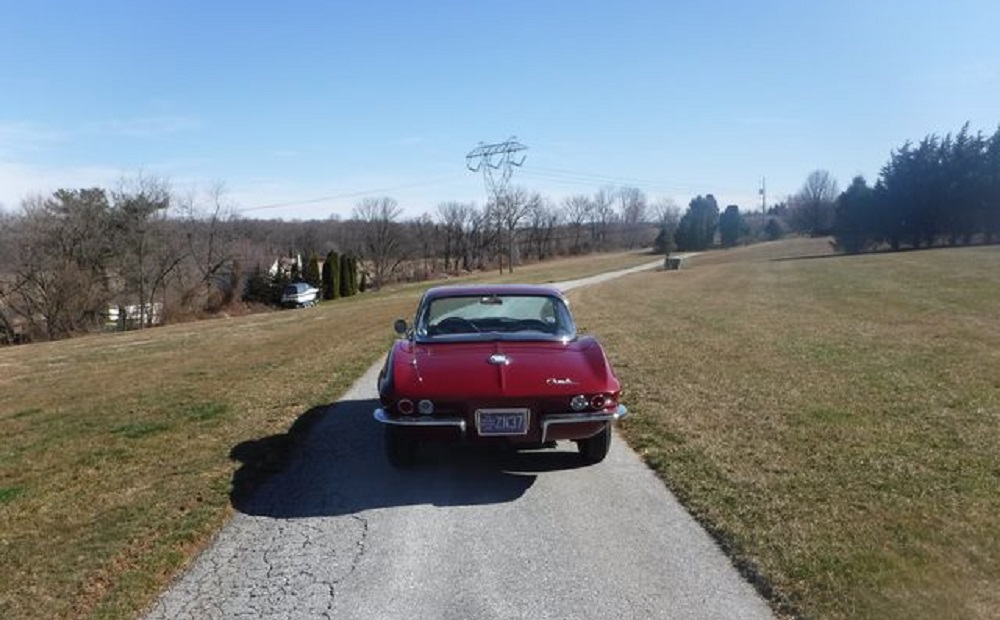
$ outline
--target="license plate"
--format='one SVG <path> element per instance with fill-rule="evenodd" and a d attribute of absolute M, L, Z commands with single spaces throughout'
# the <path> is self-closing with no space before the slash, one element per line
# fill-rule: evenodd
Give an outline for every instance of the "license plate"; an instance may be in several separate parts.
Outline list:
<path fill-rule="evenodd" d="M 524 435 L 528 432 L 529 409 L 482 409 L 476 411 L 476 421 L 478 433 L 485 436 Z"/>

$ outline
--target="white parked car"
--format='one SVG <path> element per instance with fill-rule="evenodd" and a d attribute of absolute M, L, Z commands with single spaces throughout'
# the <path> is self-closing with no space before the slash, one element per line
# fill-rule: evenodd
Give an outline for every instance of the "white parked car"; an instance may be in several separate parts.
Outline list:
<path fill-rule="evenodd" d="M 282 293 L 281 304 L 288 307 L 306 307 L 314 305 L 317 301 L 320 292 L 319 289 L 306 282 L 296 282 L 286 286 Z"/>

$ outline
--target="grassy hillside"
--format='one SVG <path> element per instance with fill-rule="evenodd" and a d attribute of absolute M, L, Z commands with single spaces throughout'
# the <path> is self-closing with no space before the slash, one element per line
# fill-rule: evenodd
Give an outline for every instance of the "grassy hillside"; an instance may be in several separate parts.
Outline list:
<path fill-rule="evenodd" d="M 238 464 L 229 459 L 230 450 L 239 443 L 286 431 L 291 422 L 313 407 L 332 402 L 388 348 L 393 318 L 411 316 L 422 285 L 320 305 L 316 308 L 185 324 L 137 332 L 103 335 L 0 350 L 0 553 L 4 575 L 0 582 L 0 618 L 131 617 L 155 595 L 182 563 L 208 539 L 229 514 L 230 479 Z M 650 255 L 612 254 L 543 263 L 520 269 L 513 275 L 484 274 L 479 280 L 544 281 L 574 277 L 650 262 Z"/>
<path fill-rule="evenodd" d="M 992 618 L 1000 605 L 1000 310 L 1000 247 L 989 247 L 830 258 L 825 240 L 794 240 L 698 255 L 684 271 L 641 274 L 572 293 L 577 322 L 601 337 L 623 380 L 632 416 L 622 428 L 630 442 L 724 544 L 748 574 L 759 573 L 778 604 L 815 618 Z M 421 287 L 415 286 L 313 308 L 0 350 L 0 554 L 5 570 L 0 585 L 0 617 L 130 617 L 148 602 L 192 552 L 201 547 L 229 514 L 230 450 L 241 442 L 283 432 L 305 412 L 334 399 L 388 346 L 392 318 L 410 315 Z M 617 255 L 548 263 L 522 270 L 504 280 L 543 281 L 576 277 L 642 262 L 649 257 Z"/>
<path fill-rule="evenodd" d="M 772 243 L 699 256 L 688 271 L 645 273 L 573 294 L 578 322 L 600 334 L 626 388 L 625 400 L 634 414 L 623 428 L 629 441 L 703 522 L 727 545 L 748 574 L 762 572 L 780 604 L 813 618 L 997 618 L 1000 600 L 1000 246 L 861 256 L 774 260 L 781 257 L 827 254 L 824 240 Z"/>

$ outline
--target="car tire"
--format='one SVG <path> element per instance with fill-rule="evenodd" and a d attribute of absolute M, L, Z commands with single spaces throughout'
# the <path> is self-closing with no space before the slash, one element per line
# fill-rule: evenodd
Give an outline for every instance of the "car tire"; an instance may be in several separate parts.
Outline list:
<path fill-rule="evenodd" d="M 411 466 L 415 464 L 417 460 L 417 442 L 408 435 L 405 430 L 393 425 L 387 425 L 385 428 L 384 439 L 386 456 L 390 464 L 396 468 L 403 468 Z"/>
<path fill-rule="evenodd" d="M 604 460 L 609 452 L 611 441 L 611 425 L 607 424 L 603 430 L 597 434 L 589 438 L 577 441 L 578 449 L 581 457 L 586 464 L 595 464 Z"/>

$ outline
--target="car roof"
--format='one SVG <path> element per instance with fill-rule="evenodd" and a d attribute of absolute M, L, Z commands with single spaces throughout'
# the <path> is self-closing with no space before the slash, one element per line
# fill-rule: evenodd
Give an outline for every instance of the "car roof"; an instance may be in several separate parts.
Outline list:
<path fill-rule="evenodd" d="M 432 287 L 425 292 L 424 297 L 430 299 L 443 297 L 503 295 L 546 296 L 563 297 L 562 292 L 554 286 L 550 285 L 516 284 L 478 284 L 474 285 L 451 285 Z"/>

